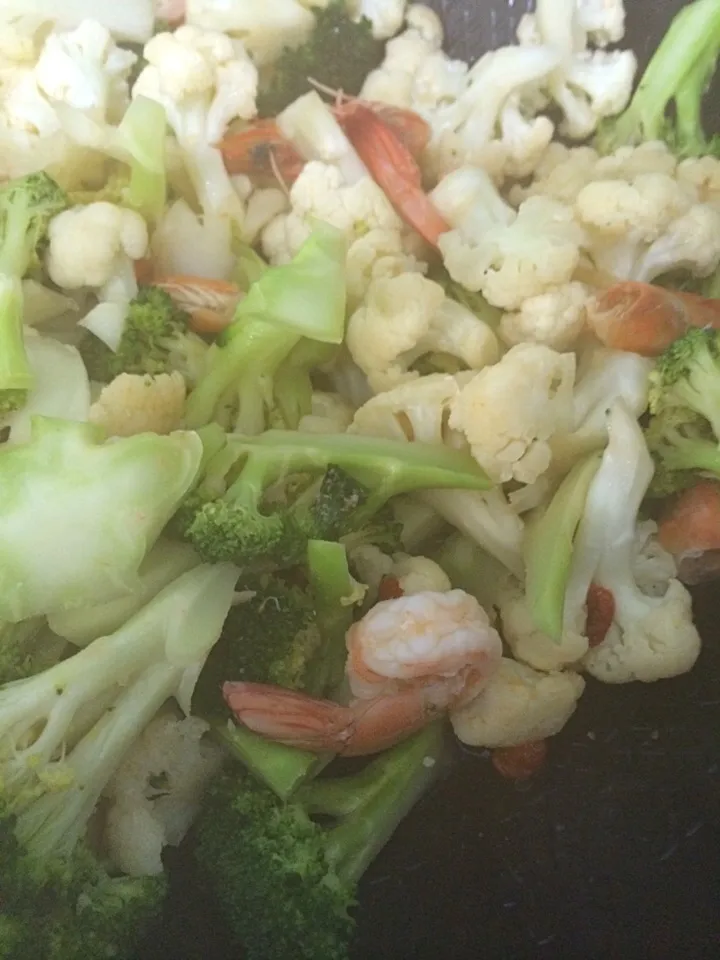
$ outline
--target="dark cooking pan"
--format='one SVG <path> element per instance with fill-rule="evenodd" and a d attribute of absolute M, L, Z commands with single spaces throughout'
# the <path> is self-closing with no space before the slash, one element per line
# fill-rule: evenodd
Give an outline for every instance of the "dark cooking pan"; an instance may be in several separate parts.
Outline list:
<path fill-rule="evenodd" d="M 417 807 L 363 881 L 358 916 L 357 960 L 624 960 L 704 960 L 720 955 L 720 585 L 696 591 L 696 615 L 706 645 L 694 671 L 681 679 L 646 685 L 607 687 L 590 681 L 571 724 L 552 743 L 545 771 L 521 788 L 497 777 L 483 751 L 462 750 L 445 780 Z M 194 873 L 187 850 L 172 858 L 173 889 L 163 926 L 150 934 L 137 960 L 225 960 L 240 957 Z M 444 16 L 450 53 L 468 59 L 511 39 L 520 16 L 532 5 L 524 0 L 436 0 L 431 4 Z M 626 0 L 629 43 L 644 62 L 681 4 L 678 0 Z"/>

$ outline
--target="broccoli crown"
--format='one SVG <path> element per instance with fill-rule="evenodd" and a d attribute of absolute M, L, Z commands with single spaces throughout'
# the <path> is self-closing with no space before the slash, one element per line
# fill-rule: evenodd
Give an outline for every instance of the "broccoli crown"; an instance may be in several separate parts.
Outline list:
<path fill-rule="evenodd" d="M 277 60 L 267 83 L 260 89 L 257 102 L 259 117 L 274 117 L 301 95 L 312 88 L 309 77 L 334 90 L 339 90 L 346 94 L 355 95 L 359 93 L 368 74 L 381 64 L 384 56 L 384 44 L 373 37 L 371 21 L 364 17 L 357 23 L 350 18 L 344 0 L 333 0 L 328 6 L 315 12 L 316 24 L 313 32 L 305 44 L 295 49 L 286 48 Z"/>
<path fill-rule="evenodd" d="M 290 517 L 279 512 L 264 514 L 254 507 L 221 499 L 203 504 L 188 525 L 186 535 L 188 540 L 203 560 L 214 563 L 231 562 L 247 567 L 253 565 L 286 567 L 295 564 L 303 552 L 306 539 Z"/>
<path fill-rule="evenodd" d="M 707 420 L 684 407 L 667 408 L 651 418 L 645 432 L 646 441 L 655 463 L 655 472 L 648 494 L 655 497 L 667 496 L 694 484 L 698 474 L 708 474 L 720 477 L 720 449 Z"/>
<path fill-rule="evenodd" d="M 277 685 L 314 694 L 324 692 L 317 688 L 315 672 L 323 648 L 321 635 L 316 622 L 317 613 L 309 592 L 301 586 L 287 583 L 277 578 L 263 578 L 242 586 L 252 596 L 231 609 L 225 622 L 221 638 L 210 653 L 197 686 L 194 701 L 195 708 L 207 716 L 228 715 L 219 691 L 224 681 L 249 681 Z"/>
<path fill-rule="evenodd" d="M 673 342 L 659 358 L 650 378 L 649 406 L 651 413 L 656 414 L 672 408 L 685 408 L 695 414 L 704 417 L 710 424 L 716 437 L 720 440 L 720 331 L 703 328 L 692 328 L 682 337 Z"/>
<path fill-rule="evenodd" d="M 120 960 L 131 957 L 140 934 L 154 920 L 159 918 L 166 891 L 165 877 L 128 878 L 108 876 L 84 842 L 77 846 L 69 858 L 50 857 L 38 863 L 29 857 L 15 836 L 16 819 L 6 813 L 0 815 L 0 854 L 3 866 L 0 882 L 0 899 L 3 911 L 0 921 L 0 955 L 15 960 L 84 960 L 89 957 L 99 960 Z"/>
<path fill-rule="evenodd" d="M 354 901 L 354 884 L 340 881 L 327 861 L 324 831 L 296 804 L 281 805 L 273 793 L 247 775 L 226 776 L 213 785 L 199 826 L 195 854 L 202 869 L 206 871 L 233 932 L 242 941 L 248 960 L 286 960 L 290 957 L 311 960 L 346 960 L 355 925 L 348 912 Z"/>
<path fill-rule="evenodd" d="M 321 778 L 299 788 L 286 804 L 247 774 L 228 773 L 214 785 L 198 826 L 196 857 L 214 889 L 236 935 L 242 940 L 249 960 L 286 960 L 289 956 L 311 960 L 347 960 L 354 923 L 348 911 L 354 906 L 356 884 L 391 836 L 398 825 L 438 776 L 444 753 L 443 725 L 436 723 L 379 756 L 357 773 L 341 777 Z"/>
<path fill-rule="evenodd" d="M 193 380 L 207 348 L 203 340 L 189 330 L 189 315 L 177 306 L 169 295 L 162 289 L 150 286 L 141 286 L 136 296 L 131 302 L 117 350 L 113 351 L 92 334 L 87 334 L 81 339 L 80 350 L 91 378 L 105 383 L 122 373 L 152 376 L 176 370 Z"/>
<path fill-rule="evenodd" d="M 8 181 L 0 189 L 0 219 L 2 239 L 0 243 L 0 272 L 22 277 L 32 268 L 36 266 L 47 242 L 47 233 L 50 220 L 68 206 L 68 197 L 56 182 L 44 172 L 38 172 Z"/>

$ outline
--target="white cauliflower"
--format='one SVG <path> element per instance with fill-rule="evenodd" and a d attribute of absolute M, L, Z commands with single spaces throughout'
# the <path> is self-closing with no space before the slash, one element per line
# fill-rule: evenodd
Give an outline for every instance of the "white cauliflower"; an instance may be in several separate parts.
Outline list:
<path fill-rule="evenodd" d="M 516 659 L 523 662 L 540 671 L 552 672 L 579 665 L 589 648 L 588 640 L 579 624 L 567 624 L 559 641 L 538 630 L 533 621 L 522 586 L 519 582 L 513 581 L 504 584 L 499 594 L 499 604 L 500 616 L 503 626 L 503 636 Z"/>
<path fill-rule="evenodd" d="M 362 544 L 350 549 L 350 560 L 356 575 L 367 587 L 366 602 L 373 603 L 377 601 L 379 587 L 385 577 L 395 578 L 403 595 L 411 595 L 428 591 L 437 592 L 446 592 L 452 590 L 452 585 L 448 577 L 436 562 L 424 556 L 414 556 L 404 553 L 386 554 L 376 546 L 369 544 Z"/>
<path fill-rule="evenodd" d="M 199 810 L 205 788 L 221 767 L 222 751 L 205 737 L 209 725 L 198 718 L 188 717 L 180 719 L 169 711 L 159 715 L 150 723 L 116 772 L 105 791 L 108 807 L 105 830 L 105 840 L 111 860 L 122 873 L 131 876 L 148 876 L 163 873 L 162 853 L 165 846 L 178 846 L 184 838 Z"/>
<path fill-rule="evenodd" d="M 460 304 L 446 297 L 443 287 L 417 273 L 409 273 L 387 279 L 376 280 L 371 283 L 365 302 L 350 318 L 347 330 L 346 343 L 354 360 L 367 376 L 371 389 L 378 392 L 418 377 L 418 373 L 409 369 L 422 356 L 434 352 L 451 355 L 471 369 L 479 369 L 496 361 L 499 355 L 497 338 L 489 326 Z"/>
<path fill-rule="evenodd" d="M 227 217 L 210 213 L 200 215 L 193 211 L 185 200 L 178 199 L 168 207 L 153 232 L 151 243 L 153 259 L 160 276 L 187 275 L 228 281 L 237 262 L 232 250 L 232 223 Z"/>
<path fill-rule="evenodd" d="M 459 740 L 471 746 L 492 748 L 507 747 L 548 738 L 558 733 L 572 716 L 585 685 L 584 679 L 574 672 L 540 673 L 525 665 L 503 657 L 496 672 L 478 696 L 468 703 L 449 713 L 454 731 Z"/>
<path fill-rule="evenodd" d="M 89 412 L 89 421 L 103 427 L 109 436 L 128 436 L 148 432 L 165 435 L 180 427 L 183 415 L 186 392 L 185 381 L 179 372 L 154 376 L 122 373 L 104 387 Z"/>
<path fill-rule="evenodd" d="M 423 274 L 428 266 L 404 249 L 404 238 L 399 225 L 394 228 L 372 229 L 354 239 L 349 246 L 346 261 L 346 277 L 349 306 L 351 310 L 360 305 L 374 281 L 391 278 L 410 273 Z"/>
<path fill-rule="evenodd" d="M 144 257 L 148 247 L 148 233 L 144 219 L 134 211 L 102 201 L 82 206 L 71 207 L 53 218 L 49 224 L 48 235 L 49 244 L 46 256 L 46 267 L 53 282 L 63 288 L 72 290 L 87 287 L 99 289 L 101 299 L 131 299 L 137 287 L 134 278 L 133 261 Z"/>
<path fill-rule="evenodd" d="M 152 35 L 154 23 L 155 0 L 123 0 L 119 3 L 103 2 L 96 0 L 74 0 L 59 4 L 52 0 L 2 0 L 2 19 L 14 23 L 28 23 L 34 26 L 52 24 L 56 30 L 72 30 L 89 18 L 99 21 L 117 40 L 135 43 L 143 43 Z"/>
<path fill-rule="evenodd" d="M 698 276 L 706 276 L 713 272 L 720 262 L 720 210 L 708 203 L 698 202 L 697 190 L 690 184 L 665 173 L 645 173 L 628 180 L 594 180 L 579 192 L 575 204 L 576 217 L 585 227 L 590 238 L 590 253 L 598 267 L 617 278 L 647 282 L 672 269 L 686 269 Z"/>
<path fill-rule="evenodd" d="M 129 101 L 129 74 L 138 58 L 134 53 L 116 45 L 109 30 L 96 20 L 84 20 L 74 31 L 63 33 L 50 33 L 44 44 L 35 68 L 35 77 L 39 88 L 51 102 L 60 102 L 86 113 L 99 120 L 115 123 L 120 121 Z"/>
<path fill-rule="evenodd" d="M 584 235 L 570 208 L 553 200 L 537 196 L 528 198 L 516 212 L 502 200 L 486 173 L 478 168 L 465 167 L 446 176 L 432 192 L 431 199 L 453 229 L 441 236 L 439 242 L 445 265 L 453 279 L 472 291 L 480 291 L 491 304 L 510 310 L 518 310 L 524 301 L 570 281 L 579 261 Z"/>
<path fill-rule="evenodd" d="M 573 353 L 562 354 L 540 344 L 519 344 L 508 351 L 499 362 L 479 372 L 462 389 L 452 402 L 449 424 L 466 437 L 474 457 L 494 481 L 500 483 L 513 479 L 523 483 L 532 483 L 548 469 L 551 459 L 550 437 L 567 429 L 572 422 L 572 400 L 576 361 Z"/>
<path fill-rule="evenodd" d="M 585 304 L 590 294 L 588 288 L 582 283 L 572 282 L 554 290 L 529 298 L 522 303 L 518 312 L 503 314 L 499 331 L 504 342 L 510 346 L 525 342 L 531 342 L 543 344 L 556 350 L 567 350 L 573 346 L 586 328 L 586 315 Z"/>
<path fill-rule="evenodd" d="M 164 107 L 168 121 L 185 155 L 198 197 L 204 210 L 228 214 L 237 219 L 242 219 L 242 205 L 226 171 L 222 157 L 214 145 L 222 138 L 229 123 L 236 118 L 247 120 L 255 116 L 258 74 L 242 43 L 221 33 L 185 25 L 173 32 L 156 34 L 145 46 L 144 56 L 147 63 L 133 87 L 133 98 L 141 95 L 157 101 Z"/>
<path fill-rule="evenodd" d="M 680 162 L 677 166 L 677 177 L 683 183 L 688 183 L 694 187 L 701 202 L 710 202 L 714 205 L 720 204 L 720 160 L 714 156 L 707 155 L 699 157 L 690 157 Z"/>
<path fill-rule="evenodd" d="M 286 46 L 293 47 L 302 44 L 312 32 L 315 22 L 308 4 L 295 0 L 263 0 L 262 4 L 254 0 L 185 0 L 185 17 L 186 23 L 207 31 L 218 31 L 240 38 L 258 66 L 264 66 L 276 58 Z"/>
<path fill-rule="evenodd" d="M 441 374 L 422 376 L 371 398 L 358 409 L 348 432 L 395 439 L 445 445 L 461 449 L 467 446 L 462 435 L 448 426 L 448 414 L 462 387 L 474 376 L 466 372 L 454 376 Z M 462 490 L 436 490 L 423 492 L 418 497 L 452 525 L 456 527 L 517 575 L 523 575 L 522 546 L 524 527 L 522 519 L 511 509 L 500 487 L 485 492 Z"/>
<path fill-rule="evenodd" d="M 355 409 L 338 394 L 320 391 L 313 391 L 311 401 L 311 411 L 300 419 L 297 428 L 299 432 L 325 434 L 344 433 L 352 421 Z"/>
<path fill-rule="evenodd" d="M 363 17 L 369 20 L 372 24 L 373 36 L 377 39 L 385 40 L 395 35 L 403 24 L 407 0 L 351 0 L 350 9 L 354 18 L 359 19 Z"/>
<path fill-rule="evenodd" d="M 600 120 L 621 113 L 631 97 L 637 62 L 632 50 L 608 52 L 588 49 L 588 34 L 598 35 L 603 46 L 624 27 L 617 22 L 617 14 L 604 18 L 598 15 L 599 11 L 572 0 L 537 0 L 535 13 L 524 16 L 518 30 L 519 42 L 531 50 L 539 44 L 547 45 L 558 54 L 558 64 L 545 80 L 543 87 L 565 116 L 560 131 L 574 139 L 585 139 L 595 130 Z"/>
<path fill-rule="evenodd" d="M 370 399 L 356 411 L 348 432 L 395 439 L 460 447 L 465 444 L 460 433 L 448 430 L 447 420 L 453 400 L 459 395 L 463 383 L 468 381 L 469 375 L 432 374 L 423 376 L 395 387 Z"/>
<path fill-rule="evenodd" d="M 565 598 L 565 623 L 574 622 L 582 617 L 586 597 L 591 583 L 610 592 L 614 603 L 613 620 L 604 640 L 591 648 L 584 659 L 584 668 L 596 678 L 608 683 L 621 683 L 637 680 L 649 682 L 683 673 L 691 669 L 700 653 L 700 637 L 693 623 L 691 596 L 673 575 L 663 585 L 653 575 L 649 594 L 641 588 L 649 580 L 645 571 L 640 582 L 636 581 L 638 530 L 638 515 L 654 470 L 641 427 L 622 401 L 617 401 L 609 412 L 609 440 L 597 472 L 591 482 L 575 541 L 572 563 Z"/>

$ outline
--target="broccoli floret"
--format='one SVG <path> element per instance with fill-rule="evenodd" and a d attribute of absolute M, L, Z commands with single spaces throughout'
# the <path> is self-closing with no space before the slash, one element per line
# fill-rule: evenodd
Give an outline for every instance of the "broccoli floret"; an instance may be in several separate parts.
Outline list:
<path fill-rule="evenodd" d="M 692 485 L 700 474 L 720 477 L 720 449 L 707 421 L 684 407 L 678 407 L 665 410 L 651 418 L 645 432 L 646 441 L 655 463 L 655 471 L 648 495 L 659 498 L 678 492 Z"/>
<path fill-rule="evenodd" d="M 185 535 L 203 559 L 209 562 L 228 560 L 244 568 L 263 564 L 266 569 L 293 566 L 303 555 L 308 539 L 333 539 L 365 529 L 393 496 L 415 490 L 447 488 L 486 489 L 488 479 L 469 455 L 451 449 L 354 435 L 314 435 L 270 430 L 254 438 L 229 436 L 226 447 L 209 461 L 203 479 L 192 495 L 192 504 L 201 504 L 191 521 L 184 520 Z M 280 480 L 285 491 L 293 491 L 293 479 L 324 477 L 320 487 L 306 485 L 298 495 L 277 497 L 277 485 Z M 355 490 L 349 498 L 345 473 L 364 488 L 364 500 Z M 274 500 L 268 502 L 267 491 L 276 493 Z M 342 470 L 327 472 L 331 465 Z"/>
<path fill-rule="evenodd" d="M 702 127 L 702 101 L 714 72 L 720 47 L 720 7 L 715 0 L 698 0 L 683 7 L 675 17 L 647 67 L 629 105 L 621 115 L 602 122 L 596 138 L 596 146 L 602 153 L 609 153 L 622 146 L 639 144 L 648 141 L 665 140 L 672 149 L 684 156 L 705 154 L 715 148 L 715 143 L 710 143 Z"/>
<path fill-rule="evenodd" d="M 255 424 L 263 421 L 267 395 L 272 396 L 277 371 L 304 337 L 324 345 L 342 343 L 345 327 L 346 293 L 345 269 L 346 241 L 341 231 L 318 221 L 312 233 L 290 264 L 270 267 L 253 284 L 238 306 L 232 323 L 224 333 L 217 348 L 188 399 L 185 422 L 192 428 L 201 427 L 219 418 L 223 405 L 239 407 L 238 422 Z"/>
<path fill-rule="evenodd" d="M 121 373 L 154 375 L 178 371 L 191 383 L 197 379 L 204 363 L 208 345 L 189 329 L 189 315 L 177 306 L 165 291 L 157 287 L 142 286 L 130 304 L 123 326 L 117 350 L 113 351 L 99 338 L 88 332 L 81 341 L 80 350 L 91 378 L 103 382 L 108 382 Z"/>
<path fill-rule="evenodd" d="M 716 438 L 720 440 L 720 331 L 694 328 L 672 343 L 658 359 L 655 368 L 650 375 L 649 410 L 654 415 L 676 408 L 684 409 L 693 415 L 704 418 L 709 424 Z"/>
<path fill-rule="evenodd" d="M 49 220 L 68 206 L 67 196 L 53 179 L 44 173 L 34 173 L 8 182 L 0 190 L 0 414 L 11 412 L 23 406 L 35 380 L 25 350 L 23 331 L 23 296 L 21 280 L 30 270 L 39 266 L 40 257 L 47 242 Z"/>
<path fill-rule="evenodd" d="M 117 631 L 40 674 L 0 689 L 0 849 L 4 855 L 0 894 L 4 916 L 15 918 L 14 932 L 23 927 L 29 903 L 43 921 L 41 932 L 36 921 L 32 928 L 39 938 L 37 953 L 39 960 L 126 956 L 139 932 L 139 921 L 156 914 L 164 884 L 164 878 L 133 880 L 108 876 L 88 847 L 90 824 L 103 791 L 133 743 L 169 697 L 175 697 L 187 710 L 190 691 L 188 679 L 196 675 L 221 631 L 234 594 L 237 571 L 230 566 L 203 566 L 181 576 Z"/>
<path fill-rule="evenodd" d="M 373 37 L 371 22 L 365 17 L 355 23 L 348 14 L 345 0 L 333 0 L 325 8 L 314 11 L 316 19 L 315 28 L 306 43 L 294 49 L 286 48 L 277 60 L 266 84 L 261 85 L 257 99 L 258 112 L 261 117 L 274 117 L 300 96 L 313 88 L 310 79 L 349 95 L 355 95 L 359 93 L 368 74 L 380 65 L 384 57 L 384 44 Z"/>
<path fill-rule="evenodd" d="M 330 779 L 321 778 L 301 787 L 285 805 L 247 774 L 228 773 L 213 787 L 199 824 L 195 855 L 226 914 L 231 928 L 243 944 L 248 960 L 286 960 L 290 957 L 311 960 L 346 960 L 355 926 L 350 912 L 355 902 L 357 882 L 402 820 L 435 780 L 443 757 L 444 737 L 442 725 L 435 724 L 374 760 L 358 774 Z"/>

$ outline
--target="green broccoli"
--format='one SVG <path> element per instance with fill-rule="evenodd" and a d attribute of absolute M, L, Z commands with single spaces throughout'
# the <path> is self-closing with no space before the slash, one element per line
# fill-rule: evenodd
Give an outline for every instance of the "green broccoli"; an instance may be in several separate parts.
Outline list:
<path fill-rule="evenodd" d="M 346 292 L 345 269 L 346 241 L 342 232 L 325 223 L 317 222 L 311 235 L 289 264 L 268 268 L 250 287 L 246 296 L 239 303 L 232 324 L 227 328 L 188 400 L 186 411 L 186 423 L 193 428 L 201 427 L 221 417 L 223 408 L 239 406 L 238 421 L 256 423 L 262 419 L 279 368 L 304 338 L 324 344 L 339 344 L 343 341 L 345 326 Z"/>
<path fill-rule="evenodd" d="M 316 25 L 308 40 L 302 46 L 292 49 L 286 48 L 275 63 L 267 81 L 260 86 L 257 102 L 259 117 L 274 117 L 300 96 L 312 89 L 311 78 L 332 90 L 339 90 L 348 95 L 359 95 L 367 75 L 382 63 L 385 51 L 384 43 L 373 38 L 371 21 L 364 17 L 356 23 L 349 16 L 345 0 L 332 0 L 326 7 L 315 11 Z"/>
<path fill-rule="evenodd" d="M 356 901 L 356 884 L 402 820 L 437 778 L 444 754 L 443 724 L 435 723 L 407 741 L 377 757 L 360 772 L 346 777 L 320 778 L 300 787 L 286 804 L 247 774 L 230 771 L 213 787 L 199 822 L 194 855 L 226 914 L 230 927 L 244 946 L 248 960 L 346 960 L 355 926 L 350 912 Z"/>
<path fill-rule="evenodd" d="M 137 584 L 138 570 L 149 548 L 153 545 L 193 483 L 202 460 L 203 444 L 197 433 L 179 431 L 169 436 L 143 434 L 106 442 L 102 429 L 89 424 L 35 417 L 29 442 L 21 445 L 0 447 L 0 484 L 4 493 L 0 510 L 0 620 L 16 622 L 47 613 L 114 599 L 131 593 Z"/>
<path fill-rule="evenodd" d="M 244 567 L 261 564 L 268 568 L 293 566 L 303 555 L 308 539 L 333 540 L 363 530 L 394 495 L 422 489 L 486 489 L 490 482 L 472 458 L 463 452 L 417 443 L 409 443 L 357 435 L 316 435 L 270 430 L 254 438 L 229 435 L 225 448 L 209 461 L 200 484 L 190 496 L 194 513 L 186 516 L 184 535 L 203 559 L 210 562 L 228 560 Z M 347 474 L 356 482 L 348 496 Z"/>
<path fill-rule="evenodd" d="M 106 383 L 121 373 L 156 375 L 176 371 L 181 372 L 189 383 L 194 383 L 201 374 L 209 345 L 189 329 L 189 315 L 176 305 L 168 293 L 158 287 L 142 286 L 130 304 L 122 329 L 117 350 L 113 350 L 92 333 L 86 332 L 80 343 L 79 348 L 91 379 Z"/>
<path fill-rule="evenodd" d="M 40 265 L 40 258 L 46 244 L 49 223 L 52 218 L 68 206 L 68 198 L 56 182 L 45 173 L 34 173 L 6 182 L 0 189 L 0 329 L 0 414 L 10 412 L 23 406 L 35 380 L 25 350 L 23 331 L 23 294 L 21 280 L 27 273 Z"/>
<path fill-rule="evenodd" d="M 192 680 L 219 636 L 234 594 L 238 571 L 227 565 L 198 567 L 177 579 L 113 634 L 96 640 L 92 645 L 40 674 L 0 688 L 0 847 L 3 865 L 0 892 L 5 926 L 0 931 L 25 950 L 25 940 L 32 937 L 37 960 L 68 960 L 85 956 L 115 958 L 128 955 L 145 919 L 158 913 L 164 889 L 165 879 L 110 877 L 90 850 L 89 827 L 102 793 L 130 747 L 168 699 L 175 696 L 187 709 Z M 4 950 L 0 939 L 0 956 L 18 956 Z"/>
<path fill-rule="evenodd" d="M 706 419 L 683 407 L 674 407 L 661 412 L 651 418 L 645 430 L 646 441 L 655 463 L 655 471 L 649 491 L 650 496 L 660 498 L 679 492 L 695 483 L 699 475 L 711 475 L 720 478 L 720 447 Z"/>
<path fill-rule="evenodd" d="M 675 17 L 645 71 L 630 104 L 622 114 L 603 122 L 596 137 L 595 145 L 602 153 L 609 153 L 622 146 L 639 144 L 648 141 L 665 140 L 672 149 L 682 156 L 702 155 L 715 149 L 715 143 L 709 141 L 702 127 L 702 101 L 714 72 L 720 47 L 720 6 L 716 0 L 696 0 L 682 8 Z"/>
<path fill-rule="evenodd" d="M 692 328 L 680 338 L 674 341 L 658 359 L 650 377 L 649 406 L 651 414 L 656 415 L 669 410 L 680 408 L 707 421 L 715 437 L 720 440 L 720 331 L 702 328 Z"/>

